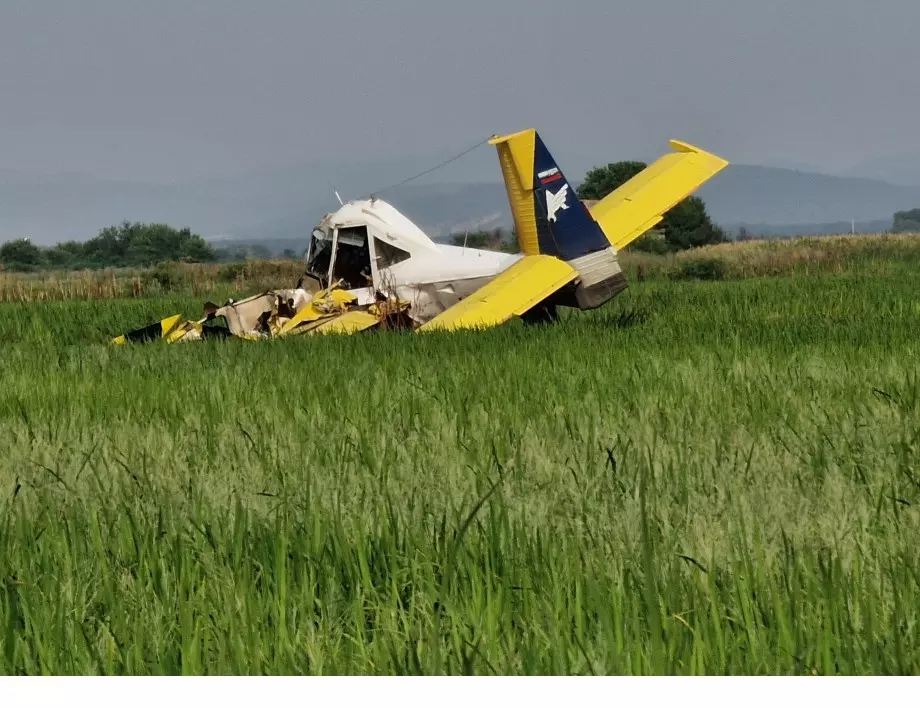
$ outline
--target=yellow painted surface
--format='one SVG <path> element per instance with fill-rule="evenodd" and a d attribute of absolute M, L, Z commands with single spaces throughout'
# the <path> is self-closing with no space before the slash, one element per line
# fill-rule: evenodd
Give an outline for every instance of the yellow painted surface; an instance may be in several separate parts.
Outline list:
<path fill-rule="evenodd" d="M 563 261 L 552 256 L 537 255 L 527 256 L 510 267 L 480 289 L 420 327 L 418 331 L 447 330 L 498 326 L 516 315 L 520 316 L 572 281 L 577 277 L 577 271 Z"/>
<path fill-rule="evenodd" d="M 295 330 L 302 327 L 306 324 L 328 317 L 333 312 L 344 310 L 347 306 L 356 302 L 357 298 L 352 294 L 340 289 L 336 289 L 329 291 L 321 291 L 294 316 L 283 325 L 278 333 L 280 337 L 291 333 Z"/>
<path fill-rule="evenodd" d="M 178 314 L 161 320 L 162 336 L 166 337 L 179 323 L 183 319 L 181 314 Z"/>
<path fill-rule="evenodd" d="M 539 249 L 534 202 L 532 197 L 535 141 L 536 133 L 532 128 L 512 135 L 492 138 L 489 142 L 496 147 L 514 223 L 519 246 L 524 255 L 538 255 Z"/>
<path fill-rule="evenodd" d="M 187 321 L 171 331 L 166 338 L 168 343 L 172 344 L 177 342 L 190 331 L 196 330 L 200 333 L 202 330 L 202 324 L 199 322 L 191 321 Z"/>
<path fill-rule="evenodd" d="M 323 291 L 311 301 L 316 307 L 323 308 L 343 308 L 348 305 L 353 304 L 357 302 L 357 297 L 345 290 L 338 288 L 327 291 Z"/>
<path fill-rule="evenodd" d="M 589 208 L 593 218 L 598 222 L 611 244 L 619 251 L 658 223 L 667 211 L 692 193 L 700 186 L 729 164 L 722 158 L 680 141 L 671 141 L 670 145 L 674 152 L 664 155 L 633 178 Z"/>
<path fill-rule="evenodd" d="M 296 329 L 308 323 L 327 316 L 326 314 L 318 311 L 312 307 L 312 303 L 308 303 L 280 328 L 279 335 L 282 336 L 289 334 Z"/>
<path fill-rule="evenodd" d="M 182 314 L 177 314 L 161 320 L 159 322 L 161 330 L 160 337 L 165 339 L 182 319 Z M 125 345 L 128 341 L 125 334 L 111 340 L 111 344 L 116 345 Z"/>
<path fill-rule="evenodd" d="M 379 319 L 365 311 L 357 310 L 353 310 L 331 318 L 315 327 L 309 328 L 309 334 L 351 334 L 365 330 L 378 324 Z"/>

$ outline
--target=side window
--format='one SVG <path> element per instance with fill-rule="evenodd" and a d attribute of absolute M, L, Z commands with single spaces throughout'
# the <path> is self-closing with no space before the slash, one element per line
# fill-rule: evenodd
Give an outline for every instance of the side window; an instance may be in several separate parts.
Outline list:
<path fill-rule="evenodd" d="M 377 265 L 378 269 L 383 269 L 404 261 L 410 258 L 410 254 L 402 249 L 399 248 L 378 238 L 375 238 L 375 249 Z"/>

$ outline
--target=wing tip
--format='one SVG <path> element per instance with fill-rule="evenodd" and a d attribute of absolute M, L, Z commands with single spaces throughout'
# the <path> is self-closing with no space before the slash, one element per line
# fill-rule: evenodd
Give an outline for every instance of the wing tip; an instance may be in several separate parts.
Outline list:
<path fill-rule="evenodd" d="M 729 163 L 726 159 L 698 147 L 690 143 L 676 139 L 670 139 L 669 146 L 675 151 L 681 153 L 693 153 L 707 158 L 715 162 L 720 165 L 719 169 L 728 165 Z"/>

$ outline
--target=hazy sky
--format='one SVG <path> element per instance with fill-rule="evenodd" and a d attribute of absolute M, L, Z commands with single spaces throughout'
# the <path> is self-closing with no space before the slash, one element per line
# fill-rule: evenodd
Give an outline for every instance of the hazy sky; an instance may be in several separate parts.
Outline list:
<path fill-rule="evenodd" d="M 372 157 L 463 147 L 491 134 L 536 126 L 561 162 L 566 154 L 598 154 L 598 162 L 661 154 L 672 137 L 695 142 L 738 162 L 799 162 L 834 170 L 872 156 L 920 149 L 920 1 L 903 0 L 380 0 L 0 0 L 0 169 L 49 172 L 78 171 L 102 176 L 168 179 L 231 174 L 323 159 Z"/>

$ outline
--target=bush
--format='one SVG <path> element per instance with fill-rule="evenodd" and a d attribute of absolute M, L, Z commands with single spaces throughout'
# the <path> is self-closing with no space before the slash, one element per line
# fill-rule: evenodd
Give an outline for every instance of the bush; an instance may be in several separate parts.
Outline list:
<path fill-rule="evenodd" d="M 670 274 L 671 279 L 676 280 L 708 280 L 713 281 L 725 279 L 727 272 L 726 265 L 723 260 L 715 258 L 700 258 L 686 261 L 678 265 Z"/>
<path fill-rule="evenodd" d="M 44 257 L 41 248 L 33 244 L 27 239 L 18 239 L 0 245 L 0 261 L 8 270 L 21 271 L 32 271 L 44 264 Z"/>
<path fill-rule="evenodd" d="M 169 291 L 176 285 L 178 280 L 177 275 L 176 264 L 169 262 L 161 262 L 154 267 L 150 272 L 148 276 L 151 281 L 155 282 L 165 291 Z"/>
<path fill-rule="evenodd" d="M 247 263 L 230 263 L 220 267 L 217 274 L 218 280 L 226 282 L 233 282 L 246 275 Z"/>
<path fill-rule="evenodd" d="M 661 231 L 654 230 L 648 232 L 640 237 L 629 246 L 631 250 L 662 255 L 671 252 L 672 248 L 665 238 Z"/>

